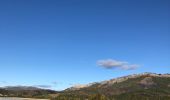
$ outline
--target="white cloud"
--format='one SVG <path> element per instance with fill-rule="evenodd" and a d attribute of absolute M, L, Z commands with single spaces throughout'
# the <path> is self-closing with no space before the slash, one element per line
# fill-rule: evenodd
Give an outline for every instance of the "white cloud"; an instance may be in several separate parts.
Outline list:
<path fill-rule="evenodd" d="M 8 82 L 4 81 L 0 81 L 0 84 L 6 84 Z"/>
<path fill-rule="evenodd" d="M 40 88 L 47 88 L 45 89 L 50 88 L 53 86 L 49 85 L 34 85 L 35 87 Z"/>
<path fill-rule="evenodd" d="M 62 85 L 63 83 L 58 81 L 54 81 L 50 83 L 53 85 Z"/>
<path fill-rule="evenodd" d="M 117 68 L 119 68 L 125 70 L 133 70 L 139 67 L 139 65 L 135 64 L 129 64 L 128 62 L 124 61 L 119 61 L 111 59 L 104 59 L 106 60 L 101 60 L 97 61 L 97 65 L 108 69 Z"/>
<path fill-rule="evenodd" d="M 140 66 L 136 64 L 132 64 L 134 65 L 123 65 L 121 68 L 125 70 L 134 70 L 138 68 Z"/>
<path fill-rule="evenodd" d="M 55 81 L 51 83 L 54 85 L 57 85 L 58 83 L 59 82 Z"/>

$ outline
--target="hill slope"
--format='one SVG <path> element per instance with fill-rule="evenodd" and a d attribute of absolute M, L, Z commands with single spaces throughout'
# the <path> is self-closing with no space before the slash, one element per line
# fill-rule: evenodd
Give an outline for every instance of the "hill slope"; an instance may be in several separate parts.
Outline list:
<path fill-rule="evenodd" d="M 114 79 L 113 79 L 106 81 L 95 83 L 90 84 L 83 87 L 77 88 L 79 87 L 72 87 L 68 89 L 67 89 L 61 93 L 60 94 L 57 98 L 54 99 L 59 100 L 60 100 L 64 98 L 67 98 L 63 100 L 76 100 L 74 99 L 83 100 L 87 99 L 90 100 L 170 100 L 170 74 L 164 74 L 146 73 L 142 73 L 144 74 L 139 74 L 131 75 Z"/>
<path fill-rule="evenodd" d="M 19 97 L 34 98 L 48 98 L 50 97 L 49 94 L 53 94 L 57 92 L 56 91 L 44 89 L 36 88 L 38 87 L 26 86 L 9 86 L 1 88 L 0 89 L 0 96 L 5 97 L 3 96 L 8 97 Z"/>

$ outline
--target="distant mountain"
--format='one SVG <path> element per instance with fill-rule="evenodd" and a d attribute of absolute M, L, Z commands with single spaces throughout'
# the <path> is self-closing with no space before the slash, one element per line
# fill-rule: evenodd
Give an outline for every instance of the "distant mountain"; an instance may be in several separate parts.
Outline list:
<path fill-rule="evenodd" d="M 41 90 L 41 89 L 36 87 L 30 86 L 5 86 L 7 87 L 3 87 L 3 89 L 8 90 L 18 91 L 23 90 Z"/>
<path fill-rule="evenodd" d="M 0 88 L 0 96 L 13 97 L 19 97 L 34 98 L 48 98 L 50 97 L 49 94 L 55 94 L 56 92 L 57 91 L 47 89 L 43 89 L 31 86 L 8 86 Z"/>

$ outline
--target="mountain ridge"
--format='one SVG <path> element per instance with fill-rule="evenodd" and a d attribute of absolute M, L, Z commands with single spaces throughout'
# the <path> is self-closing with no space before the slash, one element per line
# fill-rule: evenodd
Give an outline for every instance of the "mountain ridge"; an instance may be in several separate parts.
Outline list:
<path fill-rule="evenodd" d="M 169 73 L 161 74 L 154 73 L 148 72 L 143 72 L 145 73 L 133 74 L 124 76 L 115 78 L 108 80 L 97 82 L 95 82 L 87 84 L 80 84 L 80 86 L 76 85 L 77 86 L 73 86 L 64 90 L 67 90 L 65 91 L 70 90 L 77 90 L 83 88 L 88 87 L 95 84 L 102 84 L 100 85 L 108 84 L 112 84 L 122 82 L 127 80 L 128 79 L 135 78 L 148 75 L 148 76 L 161 77 L 170 77 L 170 74 Z"/>
<path fill-rule="evenodd" d="M 86 100 L 84 99 L 91 100 L 170 100 L 170 75 L 169 73 L 163 74 L 150 73 L 146 72 L 146 73 L 137 74 L 129 75 L 112 79 L 104 81 L 99 82 L 91 83 L 91 85 L 86 85 L 88 86 L 74 89 L 67 89 L 61 93 L 56 97 L 57 99 L 55 100 L 63 100 L 60 98 L 68 98 L 65 100 L 76 100 L 74 99 L 82 100 Z"/>

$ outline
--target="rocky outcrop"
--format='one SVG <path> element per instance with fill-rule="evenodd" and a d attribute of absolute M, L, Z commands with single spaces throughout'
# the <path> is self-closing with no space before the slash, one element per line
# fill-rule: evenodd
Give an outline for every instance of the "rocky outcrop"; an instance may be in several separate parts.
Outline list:
<path fill-rule="evenodd" d="M 170 84 L 167 86 L 170 87 Z"/>
<path fill-rule="evenodd" d="M 139 84 L 145 87 L 145 88 L 156 85 L 156 83 L 154 83 L 153 79 L 152 81 L 152 77 L 146 77 L 140 81 Z"/>

